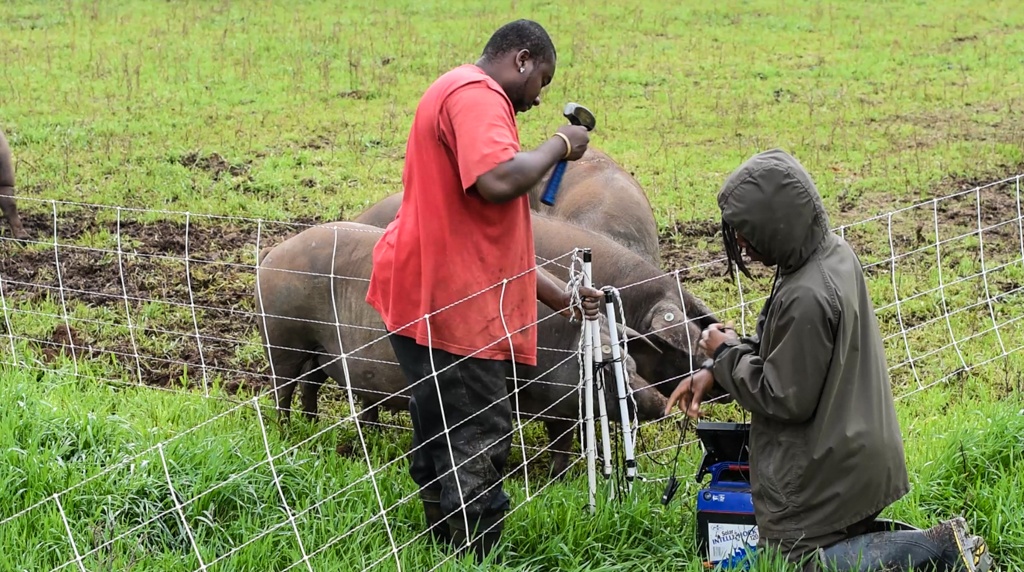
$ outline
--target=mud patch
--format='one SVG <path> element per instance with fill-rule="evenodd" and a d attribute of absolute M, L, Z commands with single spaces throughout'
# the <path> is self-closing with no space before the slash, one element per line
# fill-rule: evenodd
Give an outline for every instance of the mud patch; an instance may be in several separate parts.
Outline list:
<path fill-rule="evenodd" d="M 663 229 L 659 236 L 659 241 L 661 252 L 662 268 L 668 271 L 679 270 L 682 278 L 699 281 L 712 277 L 728 276 L 728 268 L 722 239 L 720 221 L 716 220 L 693 220 L 689 221 L 678 221 L 667 229 Z M 756 264 L 748 264 L 748 271 L 756 278 L 770 277 L 773 273 L 763 266 Z"/>
<path fill-rule="evenodd" d="M 376 99 L 376 94 L 377 93 L 365 90 L 347 90 L 345 91 L 338 92 L 337 96 L 340 98 L 364 100 Z"/>
<path fill-rule="evenodd" d="M 930 250 L 933 256 L 937 244 L 944 252 L 954 252 L 958 249 L 966 249 L 975 257 L 980 257 L 983 248 L 986 256 L 1019 252 L 1021 247 L 1020 214 L 1024 205 L 1019 205 L 1016 186 L 1013 182 L 988 185 L 967 179 L 954 181 L 955 186 L 937 194 L 935 199 L 919 201 L 908 207 L 895 205 L 896 209 L 890 213 L 884 208 L 838 230 L 866 261 L 876 261 Z"/>
<path fill-rule="evenodd" d="M 300 148 L 314 150 L 326 149 L 334 146 L 334 142 L 330 137 L 321 134 L 300 145 Z"/>
<path fill-rule="evenodd" d="M 95 358 L 103 368 L 113 363 L 120 374 L 153 386 L 201 387 L 219 376 L 229 394 L 243 388 L 257 390 L 267 386 L 270 374 L 264 362 L 256 328 L 253 297 L 254 269 L 258 248 L 274 245 L 319 221 L 309 219 L 292 223 L 263 223 L 232 219 L 196 218 L 190 221 L 166 220 L 147 222 L 135 220 L 103 221 L 80 212 L 58 217 L 55 247 L 53 216 L 27 213 L 23 222 L 34 239 L 27 243 L 1 240 L 0 277 L 15 339 L 27 340 L 49 364 L 62 356 L 69 359 Z M 7 323 L 3 320 L 0 333 L 7 335 Z"/>
<path fill-rule="evenodd" d="M 194 151 L 187 154 L 180 159 L 180 164 L 186 167 L 207 172 L 216 179 L 219 179 L 226 173 L 232 176 L 241 176 L 247 174 L 251 166 L 250 162 L 245 162 L 238 164 L 231 164 L 223 157 L 217 153 L 213 153 L 205 156 Z"/>
<path fill-rule="evenodd" d="M 852 202 L 850 198 L 839 197 L 840 213 L 829 213 L 833 226 L 848 241 L 867 264 L 931 247 L 933 254 L 936 243 L 945 246 L 972 236 L 983 241 L 986 254 L 1021 251 L 1020 214 L 1024 208 L 1019 202 L 1015 182 L 991 184 L 1004 178 L 1005 174 L 986 178 L 949 177 L 936 187 L 934 202 L 928 199 L 908 200 L 896 205 L 880 197 Z M 664 269 L 681 269 L 694 277 L 725 274 L 726 264 L 719 220 L 677 221 L 659 234 Z M 748 267 L 754 276 L 770 276 L 771 272 L 757 263 Z M 1020 165 L 1013 173 L 1024 172 L 1024 165 Z M 972 245 L 976 256 L 979 249 Z M 894 209 L 892 217 L 886 216 Z M 918 205 L 911 208 L 904 205 Z"/>
<path fill-rule="evenodd" d="M 706 265 L 716 261 L 725 255 L 721 247 L 720 230 L 714 221 L 693 221 L 677 221 L 670 227 L 659 232 L 659 245 L 661 252 L 661 266 L 666 270 L 682 269 L 681 274 L 690 273 L 694 267 L 702 265 L 703 272 L 715 272 L 724 271 L 725 267 L 724 263 Z"/>
<path fill-rule="evenodd" d="M 55 326 L 49 339 L 50 345 L 42 349 L 42 353 L 44 360 L 48 363 L 53 363 L 59 355 L 63 355 L 67 357 L 74 357 L 83 353 L 83 349 L 86 347 L 77 331 L 69 327 L 65 324 L 60 324 Z"/>

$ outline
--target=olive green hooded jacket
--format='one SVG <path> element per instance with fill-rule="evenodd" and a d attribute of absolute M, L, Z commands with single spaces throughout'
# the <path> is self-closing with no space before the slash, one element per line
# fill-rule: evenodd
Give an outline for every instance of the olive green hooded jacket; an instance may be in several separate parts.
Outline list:
<path fill-rule="evenodd" d="M 729 340 L 717 349 L 713 369 L 716 384 L 751 414 L 750 459 L 752 493 L 760 542 L 822 537 L 876 514 L 910 490 L 902 440 L 894 405 L 882 339 L 859 259 L 848 244 L 830 230 L 828 217 L 813 181 L 796 159 L 777 149 L 754 155 L 728 178 L 717 197 L 724 220 L 770 262 L 776 263 L 776 283 L 759 317 L 754 337 Z"/>

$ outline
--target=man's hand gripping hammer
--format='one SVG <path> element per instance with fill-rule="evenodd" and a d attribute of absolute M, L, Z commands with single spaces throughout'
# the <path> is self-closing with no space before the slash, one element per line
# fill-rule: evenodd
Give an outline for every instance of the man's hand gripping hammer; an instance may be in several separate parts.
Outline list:
<path fill-rule="evenodd" d="M 588 131 L 592 131 L 596 125 L 596 119 L 592 113 L 584 107 L 575 103 L 568 103 L 565 107 L 563 111 L 564 116 L 568 119 L 571 124 L 585 127 Z M 561 160 L 555 167 L 544 192 L 541 198 L 542 203 L 549 206 L 553 205 L 567 164 L 567 160 Z"/>

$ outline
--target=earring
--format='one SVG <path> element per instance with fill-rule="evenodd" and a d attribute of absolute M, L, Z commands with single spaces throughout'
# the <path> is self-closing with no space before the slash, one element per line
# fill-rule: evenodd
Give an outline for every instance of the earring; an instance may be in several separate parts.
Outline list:
<path fill-rule="evenodd" d="M 519 70 L 521 74 L 524 73 L 525 69 L 525 67 L 520 67 L 520 69 Z"/>

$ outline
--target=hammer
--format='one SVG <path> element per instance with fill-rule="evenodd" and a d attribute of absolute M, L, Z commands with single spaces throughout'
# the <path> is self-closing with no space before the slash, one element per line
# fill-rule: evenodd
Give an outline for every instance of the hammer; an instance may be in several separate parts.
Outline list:
<path fill-rule="evenodd" d="M 562 114 L 574 125 L 584 126 L 588 131 L 592 131 L 596 125 L 596 119 L 592 113 L 584 107 L 575 103 L 569 102 L 565 107 Z M 561 160 L 555 167 L 544 192 L 541 198 L 542 203 L 549 206 L 553 205 L 567 164 L 567 160 Z"/>

